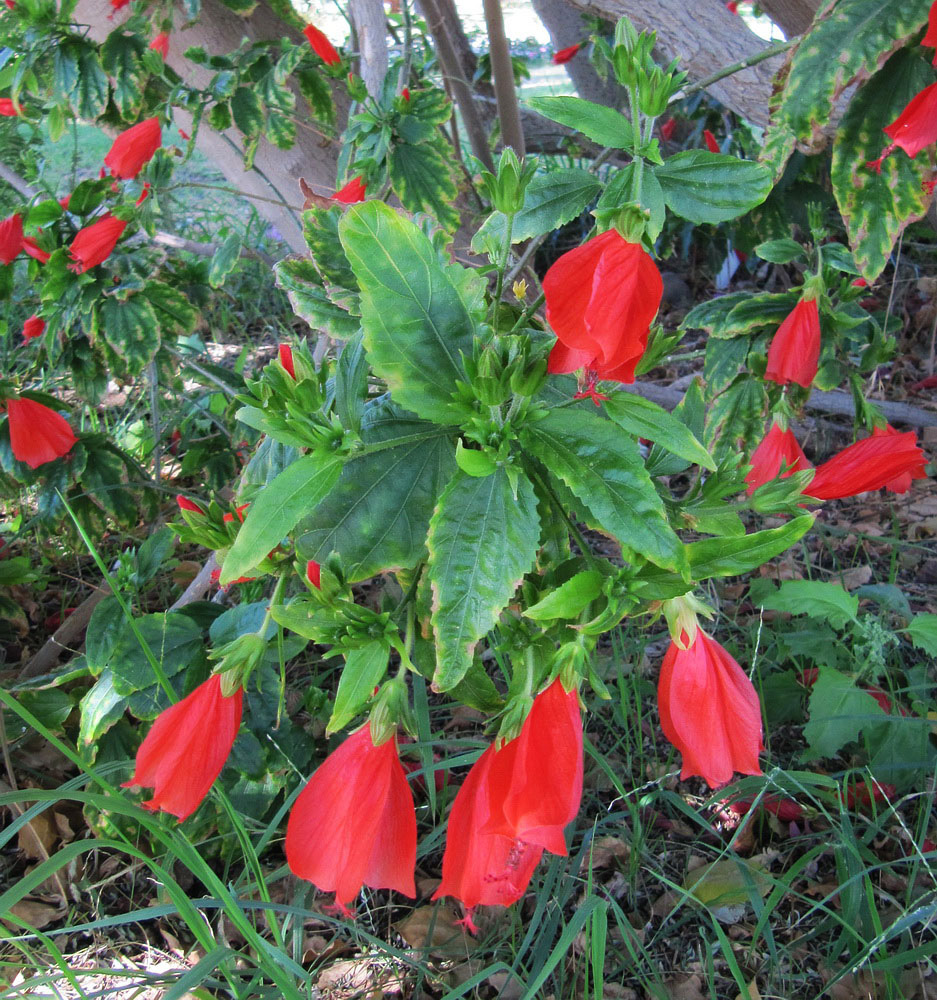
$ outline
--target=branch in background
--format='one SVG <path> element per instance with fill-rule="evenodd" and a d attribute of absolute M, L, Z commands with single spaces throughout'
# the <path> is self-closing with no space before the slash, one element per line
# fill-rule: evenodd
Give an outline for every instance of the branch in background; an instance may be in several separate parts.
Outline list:
<path fill-rule="evenodd" d="M 373 98 L 379 98 L 388 66 L 387 37 L 383 0 L 350 0 L 349 11 L 358 41 L 359 55 L 359 71 L 369 95 Z"/>
<path fill-rule="evenodd" d="M 484 9 L 489 41 L 489 50 L 503 144 L 512 147 L 519 158 L 523 158 L 525 151 L 524 140 L 513 74 L 513 69 L 509 45 L 505 32 L 500 0 L 484 0 Z"/>

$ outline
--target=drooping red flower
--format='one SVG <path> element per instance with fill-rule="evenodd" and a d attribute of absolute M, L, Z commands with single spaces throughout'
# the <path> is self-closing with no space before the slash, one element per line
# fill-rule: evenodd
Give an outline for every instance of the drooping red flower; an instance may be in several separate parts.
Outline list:
<path fill-rule="evenodd" d="M 640 244 L 627 242 L 616 230 L 608 230 L 585 244 L 564 254 L 548 269 L 543 282 L 548 322 L 558 339 L 549 357 L 548 372 L 565 373 L 583 368 L 601 378 L 630 383 L 634 381 L 635 368 L 646 348 L 650 324 L 658 310 L 663 292 L 662 278 L 653 260 Z"/>
<path fill-rule="evenodd" d="M 670 117 L 660 123 L 660 133 L 662 138 L 666 141 L 670 141 L 676 128 L 677 123 L 675 117 Z"/>
<path fill-rule="evenodd" d="M 154 788 L 153 797 L 142 804 L 151 809 L 161 809 L 184 821 L 200 805 L 226 762 L 240 726 L 243 704 L 243 691 L 240 687 L 229 697 L 222 693 L 221 674 L 213 674 L 185 698 L 162 712 L 155 721 L 137 752 L 134 774 L 122 787 L 141 786 Z"/>
<path fill-rule="evenodd" d="M 580 42 L 564 48 L 554 53 L 552 60 L 555 65 L 560 65 L 568 62 L 579 52 L 584 43 Z"/>
<path fill-rule="evenodd" d="M 292 350 L 291 346 L 287 344 L 280 344 L 278 347 L 278 356 L 280 363 L 295 382 L 296 378 Z"/>
<path fill-rule="evenodd" d="M 15 0 L 5 0 L 5 4 L 7 8 L 11 10 L 15 9 L 16 3 L 15 5 Z"/>
<path fill-rule="evenodd" d="M 335 65 L 341 63 L 341 58 L 325 34 L 313 25 L 307 25 L 302 31 L 315 52 L 323 61 L 327 65 Z"/>
<path fill-rule="evenodd" d="M 0 116 L 11 117 L 15 117 L 19 115 L 17 107 L 10 98 L 0 98 Z"/>
<path fill-rule="evenodd" d="M 169 34 L 166 32 L 159 32 L 150 43 L 149 48 L 159 53 L 164 60 L 168 59 L 169 45 Z"/>
<path fill-rule="evenodd" d="M 658 689 L 659 712 L 664 735 L 683 755 L 682 780 L 694 775 L 702 776 L 713 789 L 731 780 L 733 773 L 761 774 L 757 753 L 763 749 L 761 713 L 758 697 L 751 682 L 731 655 L 700 628 L 694 641 L 685 651 L 672 641 L 662 665 Z"/>
<path fill-rule="evenodd" d="M 68 211 L 70 202 L 70 194 L 61 197 L 58 202 L 63 211 Z"/>
<path fill-rule="evenodd" d="M 25 398 L 9 398 L 6 403 L 11 447 L 15 458 L 33 469 L 66 455 L 71 449 L 77 440 L 68 422 L 57 412 L 31 399 Z"/>
<path fill-rule="evenodd" d="M 52 254 L 41 249 L 35 239 L 28 236 L 23 236 L 23 250 L 29 255 L 43 264 L 47 262 Z"/>
<path fill-rule="evenodd" d="M 855 442 L 818 467 L 812 481 L 803 491 L 804 495 L 823 500 L 838 499 L 903 483 L 903 477 L 916 478 L 921 478 L 926 461 L 923 451 L 917 444 L 915 432 L 890 432 L 886 431 Z"/>
<path fill-rule="evenodd" d="M 306 568 L 306 574 L 309 581 L 316 589 L 321 589 L 321 565 L 314 560 L 308 560 Z"/>
<path fill-rule="evenodd" d="M 181 494 L 176 496 L 176 500 L 180 510 L 203 515 L 205 512 L 198 504 Z"/>
<path fill-rule="evenodd" d="M 794 382 L 806 388 L 811 385 L 817 372 L 820 349 L 820 331 L 819 312 L 816 299 L 802 298 L 777 330 L 770 344 L 765 378 L 782 385 Z"/>
<path fill-rule="evenodd" d="M 12 263 L 23 249 L 23 231 L 22 216 L 14 214 L 0 222 L 0 264 L 5 265 Z"/>
<path fill-rule="evenodd" d="M 76 234 L 69 251 L 73 261 L 67 266 L 78 275 L 98 265 L 108 258 L 128 224 L 108 213 L 100 219 L 83 228 Z"/>
<path fill-rule="evenodd" d="M 292 872 L 327 892 L 335 891 L 335 906 L 344 914 L 363 886 L 394 889 L 411 898 L 415 897 L 416 822 L 412 795 L 398 756 L 394 737 L 375 747 L 371 739 L 370 722 L 346 739 L 316 770 L 293 805 L 288 822 L 285 845 L 287 861 Z"/>
<path fill-rule="evenodd" d="M 42 335 L 46 327 L 46 322 L 34 313 L 24 323 L 22 334 L 25 342 Z"/>
<path fill-rule="evenodd" d="M 708 150 L 713 153 L 720 153 L 721 151 L 719 144 L 715 136 L 708 128 L 703 131 L 703 137 Z"/>
<path fill-rule="evenodd" d="M 153 156 L 161 144 L 161 129 L 158 117 L 145 120 L 126 130 L 116 137 L 103 161 L 115 178 L 127 180 L 136 178 L 144 166 Z"/>
<path fill-rule="evenodd" d="M 334 193 L 330 199 L 346 204 L 350 204 L 362 201 L 366 198 L 366 184 L 361 177 L 355 177 Z"/>
<path fill-rule="evenodd" d="M 401 95 L 406 102 L 409 102 L 411 97 L 410 93 L 409 88 L 405 86 L 402 88 Z"/>
<path fill-rule="evenodd" d="M 931 4 L 929 12 L 928 23 L 928 27 L 924 37 L 921 42 L 922 46 L 931 47 L 937 49 L 937 0 Z M 937 66 L 937 52 L 936 50 L 933 60 L 933 65 Z"/>
<path fill-rule="evenodd" d="M 922 460 L 919 464 L 912 466 L 891 480 L 885 483 L 885 490 L 899 494 L 905 493 L 911 488 L 912 480 L 927 478 L 925 469 L 926 463 Z M 883 427 L 875 427 L 872 432 L 872 437 L 890 437 L 899 436 L 900 432 L 890 425 Z"/>
<path fill-rule="evenodd" d="M 883 130 L 892 141 L 883 151 L 879 158 L 868 162 L 866 166 L 880 174 L 882 162 L 897 148 L 903 149 L 911 159 L 923 149 L 937 141 L 937 82 L 920 91 L 906 106 L 898 117 Z"/>
<path fill-rule="evenodd" d="M 748 495 L 752 494 L 758 487 L 778 477 L 786 478 L 794 472 L 812 467 L 790 429 L 781 429 L 775 422 L 751 456 L 751 469 L 745 477 Z M 781 475 L 782 465 L 788 466 Z"/>

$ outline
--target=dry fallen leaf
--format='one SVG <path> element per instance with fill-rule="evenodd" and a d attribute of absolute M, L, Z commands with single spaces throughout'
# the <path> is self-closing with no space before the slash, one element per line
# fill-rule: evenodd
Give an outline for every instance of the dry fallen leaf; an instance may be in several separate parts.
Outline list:
<path fill-rule="evenodd" d="M 757 987 L 756 981 L 752 980 L 749 984 L 745 993 L 739 993 L 734 1000 L 761 1000 L 761 995 Z"/>
<path fill-rule="evenodd" d="M 604 836 L 596 839 L 593 843 L 591 851 L 584 856 L 581 867 L 581 871 L 587 871 L 591 862 L 592 870 L 597 870 L 612 867 L 614 862 L 625 862 L 629 857 L 632 849 L 620 838 L 612 836 Z"/>
<path fill-rule="evenodd" d="M 18 835 L 18 847 L 29 860 L 44 860 L 49 857 L 58 834 L 54 820 L 50 810 L 46 810 L 34 817 L 27 824 L 20 828 Z"/>
<path fill-rule="evenodd" d="M 25 899 L 13 904 L 9 909 L 10 914 L 20 919 L 33 928 L 39 930 L 63 917 L 66 909 L 53 906 L 43 902 Z"/>
<path fill-rule="evenodd" d="M 459 925 L 455 915 L 447 906 L 427 905 L 414 910 L 403 920 L 396 924 L 395 928 L 411 948 L 422 950 L 429 948 L 434 955 L 441 957 L 457 956 L 463 958 L 474 949 L 474 939 L 466 933 L 463 927 Z"/>

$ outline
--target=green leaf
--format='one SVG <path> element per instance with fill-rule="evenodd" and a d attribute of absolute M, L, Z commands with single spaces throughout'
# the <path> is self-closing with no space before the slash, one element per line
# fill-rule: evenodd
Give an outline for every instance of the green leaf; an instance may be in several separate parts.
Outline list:
<path fill-rule="evenodd" d="M 625 547 L 639 553 L 659 566 L 680 571 L 687 565 L 684 547 L 668 522 L 663 504 L 643 464 L 635 441 L 624 435 L 616 425 L 586 410 L 562 409 L 522 429 L 520 436 L 522 445 L 544 464 L 549 471 L 563 481 L 586 506 L 601 529 L 611 534 Z"/>
<path fill-rule="evenodd" d="M 753 249 L 755 254 L 764 260 L 779 264 L 785 264 L 797 259 L 804 257 L 805 253 L 801 244 L 791 238 L 781 238 L 761 243 Z"/>
<path fill-rule="evenodd" d="M 234 269 L 239 259 L 242 247 L 241 236 L 236 232 L 232 232 L 217 249 L 212 258 L 209 269 L 208 278 L 209 285 L 213 288 L 218 288 L 222 286 L 228 276 Z"/>
<path fill-rule="evenodd" d="M 678 215 L 696 224 L 724 222 L 738 217 L 764 201 L 772 187 L 770 174 L 762 164 L 728 155 L 714 154 L 704 150 L 687 150 L 667 159 L 663 165 L 654 168 L 654 173 L 661 186 L 667 206 Z"/>
<path fill-rule="evenodd" d="M 360 327 L 360 317 L 334 302 L 325 288 L 313 262 L 305 258 L 290 258 L 279 261 L 274 268 L 276 285 L 286 292 L 294 312 L 315 330 L 321 330 L 340 340 L 346 340 L 355 335 Z"/>
<path fill-rule="evenodd" d="M 258 137 L 264 129 L 265 118 L 262 104 L 255 91 L 249 87 L 241 86 L 234 93 L 230 101 L 230 107 L 234 122 L 243 134 L 249 139 Z"/>
<path fill-rule="evenodd" d="M 599 145 L 622 149 L 632 146 L 632 127 L 628 119 L 619 112 L 603 105 L 599 105 L 578 97 L 561 96 L 557 97 L 537 97 L 529 99 L 527 103 L 532 109 L 552 120 L 581 132 Z"/>
<path fill-rule="evenodd" d="M 334 707 L 326 729 L 327 736 L 342 729 L 363 709 L 371 699 L 373 690 L 380 682 L 386 673 L 389 656 L 389 648 L 384 642 L 374 641 L 358 649 L 352 650 L 347 653 L 335 697 Z"/>
<path fill-rule="evenodd" d="M 194 330 L 199 317 L 199 312 L 179 289 L 163 282 L 153 281 L 145 285 L 142 293 L 154 310 L 161 329 L 164 333 L 190 333 Z"/>
<path fill-rule="evenodd" d="M 352 583 L 364 580 L 384 571 L 412 567 L 424 554 L 429 522 L 438 498 L 455 471 L 454 451 L 451 439 L 440 433 L 437 426 L 424 421 L 403 418 L 365 432 L 365 440 L 370 444 L 406 435 L 406 441 L 394 447 L 347 461 L 337 484 L 310 516 L 309 527 L 296 543 L 303 560 L 313 559 L 322 563 L 332 550 L 340 553 L 347 579 Z"/>
<path fill-rule="evenodd" d="M 92 673 L 97 674 L 103 670 L 110 657 L 113 647 L 125 624 L 123 610 L 117 598 L 111 595 L 103 598 L 93 610 L 86 633 L 85 656 Z"/>
<path fill-rule="evenodd" d="M 297 460 L 275 478 L 252 502 L 234 543 L 224 560 L 220 582 L 226 584 L 246 575 L 274 549 L 302 518 L 316 507 L 337 482 L 341 469 L 341 462 L 337 457 L 309 454 Z"/>
<path fill-rule="evenodd" d="M 318 270 L 327 281 L 344 289 L 357 290 L 357 283 L 338 235 L 338 224 L 342 213 L 337 205 L 327 209 L 317 208 L 305 211 L 302 217 L 303 231 L 304 237 Z"/>
<path fill-rule="evenodd" d="M 905 630 L 915 647 L 923 650 L 928 656 L 937 656 L 937 615 L 928 613 L 921 613 L 913 617 Z"/>
<path fill-rule="evenodd" d="M 600 595 L 605 577 L 598 570 L 589 570 L 578 573 L 551 592 L 539 602 L 523 611 L 525 616 L 539 622 L 563 618 L 574 619 L 594 600 Z"/>
<path fill-rule="evenodd" d="M 660 406 L 636 394 L 625 391 L 613 393 L 605 404 L 605 410 L 611 419 L 626 431 L 634 436 L 648 439 L 675 455 L 715 472 L 716 466 L 711 456 L 694 436 L 687 426 Z"/>
<path fill-rule="evenodd" d="M 634 161 L 611 174 L 609 181 L 599 199 L 597 207 L 598 211 L 615 210 L 629 203 L 638 203 L 648 212 L 647 235 L 651 241 L 656 240 L 662 230 L 666 217 L 666 207 L 662 188 L 653 171 L 649 169 L 643 169 L 639 175 Z M 636 190 L 637 180 L 640 175 L 640 191 Z"/>
<path fill-rule="evenodd" d="M 690 543 L 686 547 L 693 580 L 699 581 L 710 578 L 737 575 L 749 572 L 785 551 L 807 533 L 814 523 L 814 515 L 806 514 L 795 518 L 783 525 L 737 537 L 726 537 L 707 539 Z"/>
<path fill-rule="evenodd" d="M 393 189 L 406 209 L 413 213 L 427 210 L 449 232 L 454 232 L 458 227 L 460 217 L 454 203 L 458 192 L 447 157 L 450 150 L 439 135 L 434 132 L 428 139 L 418 143 L 402 142 L 392 144 L 387 157 L 388 173 Z"/>
<path fill-rule="evenodd" d="M 808 703 L 809 721 L 804 728 L 804 736 L 808 744 L 803 760 L 833 757 L 847 744 L 858 738 L 859 732 L 863 727 L 881 718 L 884 714 L 880 706 L 870 694 L 857 688 L 853 680 L 837 671 L 821 666 Z"/>
<path fill-rule="evenodd" d="M 763 433 L 764 413 L 767 398 L 763 381 L 743 372 L 730 386 L 714 400 L 708 413 L 704 440 L 711 447 L 716 443 L 715 450 L 719 459 L 726 450 L 732 450 L 738 438 L 749 440 Z"/>
<path fill-rule="evenodd" d="M 525 193 L 524 205 L 514 218 L 512 229 L 512 244 L 551 232 L 578 216 L 594 199 L 601 188 L 601 183 L 594 175 L 580 168 L 563 168 L 544 174 L 538 174 L 530 182 Z M 501 213 L 495 212 L 487 218 L 472 240 L 473 253 L 482 253 L 489 242 L 502 247 L 506 232 L 506 218 Z"/>
<path fill-rule="evenodd" d="M 79 747 L 90 747 L 114 724 L 123 716 L 127 706 L 127 699 L 115 690 L 113 673 L 109 668 L 102 672 L 94 686 L 85 694 L 80 703 L 80 724 L 78 740 Z"/>
<path fill-rule="evenodd" d="M 449 691 L 464 678 L 472 663 L 475 645 L 492 629 L 521 580 L 534 564 L 539 537 L 536 496 L 528 479 L 519 477 L 516 497 L 503 467 L 483 480 L 457 472 L 443 494 L 430 523 L 428 575 L 433 595 L 432 622 L 437 644 L 437 667 L 432 686 L 439 691 Z"/>
<path fill-rule="evenodd" d="M 341 239 L 361 289 L 362 328 L 369 360 L 376 373 L 385 380 L 396 402 L 422 417 L 444 424 L 454 423 L 458 412 L 452 399 L 456 381 L 466 379 L 459 352 L 470 357 L 477 324 L 429 240 L 412 222 L 404 219 L 382 202 L 370 201 L 349 208 L 338 227 Z"/>
<path fill-rule="evenodd" d="M 160 346 L 159 324 L 153 308 L 147 298 L 140 294 L 132 294 L 124 302 L 110 296 L 100 301 L 95 311 L 95 328 L 97 333 L 102 334 L 107 344 L 125 361 L 129 374 L 139 374 L 154 357 Z"/>
<path fill-rule="evenodd" d="M 136 618 L 137 629 L 168 677 L 172 677 L 187 667 L 203 649 L 202 631 L 190 617 L 176 613 L 158 613 Z M 154 686 L 156 680 L 150 663 L 129 623 L 125 623 L 111 650 L 107 665 L 113 675 L 114 691 L 125 697 Z"/>
<path fill-rule="evenodd" d="M 765 609 L 806 615 L 811 618 L 827 621 L 836 628 L 843 628 L 850 622 L 856 621 L 858 610 L 858 598 L 848 593 L 840 584 L 828 582 L 803 580 L 782 581 L 778 592 L 762 597 L 762 605 Z"/>
<path fill-rule="evenodd" d="M 101 49 L 101 60 L 103 68 L 113 81 L 113 99 L 124 119 L 133 119 L 143 100 L 142 78 L 145 73 L 140 60 L 146 49 L 146 43 L 139 34 L 126 34 L 122 28 L 117 28 L 109 34 Z"/>
<path fill-rule="evenodd" d="M 75 703 L 67 692 L 58 687 L 47 687 L 38 689 L 21 691 L 16 698 L 20 704 L 28 711 L 37 717 L 42 724 L 54 731 L 60 731 L 63 725 L 71 713 Z"/>
<path fill-rule="evenodd" d="M 709 396 L 715 396 L 721 393 L 730 385 L 746 362 L 751 346 L 750 339 L 743 337 L 724 339 L 709 337 L 706 343 L 703 375 Z"/>
<path fill-rule="evenodd" d="M 900 148 L 884 160 L 880 174 L 864 166 L 866 162 L 877 158 L 889 140 L 882 130 L 896 118 L 910 98 L 934 79 L 933 68 L 916 54 L 904 51 L 893 56 L 883 68 L 854 95 L 840 123 L 836 134 L 831 167 L 833 190 L 847 229 L 856 264 L 866 280 L 873 281 L 886 266 L 895 242 L 906 226 L 924 215 L 930 199 L 924 192 L 924 177 L 931 172 L 931 152 L 924 151 L 912 160 Z"/>
<path fill-rule="evenodd" d="M 71 102 L 73 95 L 77 89 L 80 81 L 79 58 L 85 47 L 73 41 L 62 40 L 54 47 L 53 56 L 53 85 L 55 96 L 58 100 Z"/>
<path fill-rule="evenodd" d="M 79 117 L 92 121 L 100 116 L 107 106 L 109 87 L 108 77 L 104 71 L 96 50 L 89 48 L 79 57 L 79 83 L 71 101 L 73 109 Z"/>

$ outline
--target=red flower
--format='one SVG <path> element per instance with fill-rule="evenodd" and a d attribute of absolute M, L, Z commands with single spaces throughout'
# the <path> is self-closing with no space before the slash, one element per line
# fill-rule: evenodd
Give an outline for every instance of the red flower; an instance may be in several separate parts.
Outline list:
<path fill-rule="evenodd" d="M 181 821 L 193 813 L 205 797 L 227 760 L 241 722 L 244 692 L 240 688 L 228 697 L 222 693 L 221 674 L 213 674 L 184 699 L 163 711 L 155 721 L 137 752 L 134 774 L 122 787 L 138 785 L 154 788 L 153 798 L 143 803 L 149 809 L 161 809 L 174 815 Z"/>
<path fill-rule="evenodd" d="M 814 478 L 804 490 L 804 495 L 823 500 L 838 499 L 891 486 L 892 490 L 906 475 L 912 478 L 921 478 L 926 460 L 923 452 L 917 444 L 914 432 L 899 433 L 892 430 L 868 437 L 854 443 L 817 468 Z"/>
<path fill-rule="evenodd" d="M 410 90 L 406 87 L 402 87 L 401 95 L 406 102 L 410 102 Z"/>
<path fill-rule="evenodd" d="M 181 138 L 185 141 L 190 141 L 190 135 L 186 131 L 179 127 L 178 131 Z"/>
<path fill-rule="evenodd" d="M 804 808 L 794 800 L 786 799 L 774 794 L 766 794 L 759 801 L 759 808 L 767 812 L 773 813 L 780 821 L 789 823 L 801 821 L 805 816 Z M 755 798 L 746 798 L 729 803 L 729 809 L 738 816 L 744 816 L 751 810 L 755 803 Z"/>
<path fill-rule="evenodd" d="M 161 129 L 158 118 L 154 117 L 137 124 L 117 136 L 104 160 L 112 175 L 119 179 L 134 179 L 153 156 L 161 144 Z"/>
<path fill-rule="evenodd" d="M 411 898 L 415 897 L 414 871 L 416 852 L 416 823 L 412 795 L 397 754 L 394 737 L 374 747 L 369 723 L 350 736 L 316 770 L 294 804 L 288 821 L 285 848 L 288 864 L 294 874 L 311 882 L 323 891 L 335 891 L 335 905 L 343 914 L 364 884 L 374 888 L 392 888 Z"/>
<path fill-rule="evenodd" d="M 855 279 L 851 283 L 852 287 L 864 288 L 868 287 L 868 283 L 866 279 L 860 277 Z"/>
<path fill-rule="evenodd" d="M 250 504 L 247 503 L 236 506 L 236 514 L 237 518 L 240 523 L 244 522 L 244 512 Z M 232 523 L 235 519 L 235 514 L 229 513 L 225 513 L 223 516 L 223 523 Z"/>
<path fill-rule="evenodd" d="M 100 219 L 80 230 L 74 239 L 69 251 L 73 261 L 69 266 L 70 270 L 80 274 L 101 263 L 110 255 L 127 225 L 124 221 L 117 219 L 109 213 Z"/>
<path fill-rule="evenodd" d="M 929 14 L 927 31 L 921 42 L 923 46 L 937 49 L 937 0 L 931 4 Z M 932 63 L 937 67 L 937 52 L 936 52 Z"/>
<path fill-rule="evenodd" d="M 703 132 L 703 137 L 708 150 L 713 153 L 719 153 L 721 152 L 719 144 L 714 135 L 710 130 L 706 129 Z"/>
<path fill-rule="evenodd" d="M 321 565 L 314 560 L 307 561 L 306 574 L 309 581 L 316 589 L 321 589 Z"/>
<path fill-rule="evenodd" d="M 12 10 L 15 9 L 16 3 L 15 5 L 15 0 L 5 0 L 5 3 L 8 9 Z"/>
<path fill-rule="evenodd" d="M 15 117 L 19 115 L 19 111 L 11 98 L 0 98 L 0 116 L 11 117 Z"/>
<path fill-rule="evenodd" d="M 739 0 L 728 0 L 725 5 L 728 11 L 733 14 L 738 15 Z"/>
<path fill-rule="evenodd" d="M 332 199 L 345 204 L 349 204 L 359 202 L 364 200 L 366 196 L 366 184 L 361 177 L 355 177 L 334 193 L 331 197 Z"/>
<path fill-rule="evenodd" d="M 578 52 L 584 45 L 580 42 L 564 48 L 556 52 L 553 56 L 552 60 L 554 64 L 559 65 L 569 62 Z"/>
<path fill-rule="evenodd" d="M 135 206 L 138 207 L 148 198 L 151 192 L 151 185 L 147 180 L 143 185 L 141 192 L 135 202 Z"/>
<path fill-rule="evenodd" d="M 159 53 L 164 60 L 168 59 L 169 45 L 169 34 L 165 32 L 159 32 L 150 43 L 149 48 Z"/>
<path fill-rule="evenodd" d="M 278 348 L 278 355 L 280 363 L 295 382 L 296 377 L 291 346 L 287 344 L 280 344 Z"/>
<path fill-rule="evenodd" d="M 733 773 L 761 774 L 757 753 L 763 749 L 761 715 L 758 697 L 751 682 L 731 655 L 700 628 L 694 642 L 684 651 L 672 642 L 662 664 L 658 690 L 659 710 L 664 735 L 683 755 L 681 779 L 700 774 L 713 789 L 731 780 Z"/>
<path fill-rule="evenodd" d="M 630 383 L 634 381 L 635 368 L 646 348 L 650 324 L 658 310 L 663 290 L 662 279 L 654 261 L 639 244 L 625 241 L 617 231 L 610 230 L 562 256 L 550 267 L 543 281 L 548 321 L 558 339 L 549 357 L 548 372 L 564 373 L 583 368 L 599 377 Z"/>
<path fill-rule="evenodd" d="M 666 141 L 670 141 L 676 128 L 677 123 L 675 118 L 671 117 L 660 123 L 660 133 L 662 138 Z"/>
<path fill-rule="evenodd" d="M 911 488 L 912 480 L 928 478 L 925 470 L 926 462 L 923 460 L 918 464 L 911 467 L 886 483 L 884 489 L 899 494 L 905 493 Z M 900 432 L 891 426 L 886 424 L 885 428 L 875 427 L 872 432 L 872 437 L 889 437 L 900 436 Z"/>
<path fill-rule="evenodd" d="M 769 349 L 765 378 L 782 385 L 793 382 L 805 387 L 810 387 L 816 374 L 820 349 L 820 328 L 818 307 L 815 299 L 802 298 L 781 325 L 774 336 Z"/>
<path fill-rule="evenodd" d="M 33 237 L 23 236 L 23 250 L 30 256 L 44 264 L 49 260 L 51 254 L 41 249 Z"/>
<path fill-rule="evenodd" d="M 883 151 L 878 159 L 869 162 L 865 165 L 880 174 L 882 161 L 899 147 L 905 151 L 909 157 L 914 157 L 923 149 L 937 141 L 937 82 L 920 91 L 906 106 L 899 116 L 884 129 L 885 134 L 893 140 Z"/>
<path fill-rule="evenodd" d="M 23 228 L 21 215 L 14 214 L 0 222 L 0 264 L 8 265 L 17 257 L 23 248 Z"/>
<path fill-rule="evenodd" d="M 302 31 L 313 49 L 326 65 L 335 65 L 341 63 L 341 58 L 324 33 L 312 25 L 307 25 Z"/>
<path fill-rule="evenodd" d="M 121 9 L 129 4 L 131 0 L 109 0 L 112 7 L 112 13 L 108 17 L 113 18 L 114 14 Z"/>
<path fill-rule="evenodd" d="M 202 515 L 204 515 L 205 512 L 200 506 L 183 495 L 181 493 L 175 497 L 180 510 Z"/>
<path fill-rule="evenodd" d="M 797 471 L 812 467 L 790 429 L 782 430 L 777 423 L 772 423 L 771 428 L 751 456 L 751 469 L 744 479 L 748 485 L 747 494 L 751 495 L 758 487 L 778 477 L 785 478 Z M 782 464 L 788 467 L 781 473 Z"/>
<path fill-rule="evenodd" d="M 11 447 L 15 458 L 33 469 L 66 455 L 76 442 L 76 437 L 67 421 L 53 410 L 33 400 L 26 398 L 9 398 L 6 403 Z"/>
<path fill-rule="evenodd" d="M 34 314 L 25 321 L 22 333 L 25 341 L 41 336 L 45 329 L 47 324 L 37 315 Z"/>

